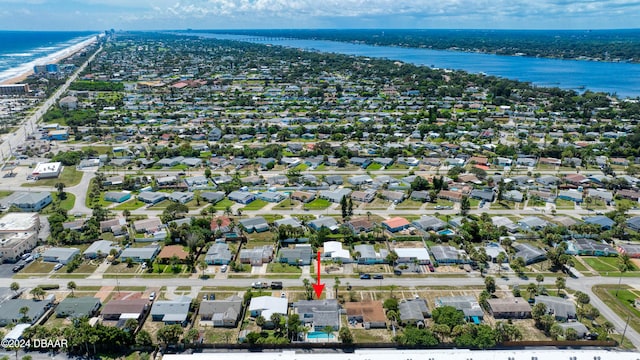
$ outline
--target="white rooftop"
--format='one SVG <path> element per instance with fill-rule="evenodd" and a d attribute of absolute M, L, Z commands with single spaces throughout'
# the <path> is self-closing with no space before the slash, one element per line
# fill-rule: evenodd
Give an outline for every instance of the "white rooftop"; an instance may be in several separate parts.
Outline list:
<path fill-rule="evenodd" d="M 415 258 L 419 260 L 430 260 L 429 254 L 426 248 L 422 247 L 423 248 L 395 248 L 394 250 L 398 257 L 403 258 Z"/>
<path fill-rule="evenodd" d="M 30 229 L 39 221 L 37 213 L 25 213 L 19 212 L 17 213 L 8 213 L 1 218 L 0 219 L 0 232 L 15 231 L 25 231 Z"/>

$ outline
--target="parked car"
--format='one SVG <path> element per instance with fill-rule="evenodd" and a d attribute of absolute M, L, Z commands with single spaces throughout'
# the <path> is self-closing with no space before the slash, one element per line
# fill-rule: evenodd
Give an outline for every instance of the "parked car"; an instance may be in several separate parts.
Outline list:
<path fill-rule="evenodd" d="M 402 271 L 397 269 L 394 270 L 394 275 L 402 275 Z"/>
<path fill-rule="evenodd" d="M 268 283 L 264 282 L 253 282 L 251 286 L 252 288 L 257 289 L 264 289 L 269 287 Z"/>
<path fill-rule="evenodd" d="M 220 270 L 223 274 L 224 273 L 227 271 L 228 267 L 228 265 L 224 264 L 226 265 L 222 265 L 220 268 Z"/>
<path fill-rule="evenodd" d="M 62 268 L 64 265 L 60 263 L 59 263 L 55 265 L 53 269 L 55 271 L 56 271 Z"/>
<path fill-rule="evenodd" d="M 149 301 L 154 301 L 156 297 L 156 292 L 151 292 L 151 294 L 149 296 Z"/>
<path fill-rule="evenodd" d="M 13 272 L 18 272 L 24 268 L 24 264 L 18 264 L 12 268 Z"/>
<path fill-rule="evenodd" d="M 280 281 L 275 281 L 271 283 L 271 289 L 282 289 L 283 287 L 283 283 Z"/>
<path fill-rule="evenodd" d="M 361 274 L 360 277 L 360 279 L 364 279 L 368 280 L 371 279 L 371 275 L 366 273 L 365 274 Z"/>

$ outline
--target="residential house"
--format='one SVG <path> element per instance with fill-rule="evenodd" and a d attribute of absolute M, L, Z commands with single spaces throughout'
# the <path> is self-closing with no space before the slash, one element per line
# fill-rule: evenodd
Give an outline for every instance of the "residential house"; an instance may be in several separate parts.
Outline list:
<path fill-rule="evenodd" d="M 395 217 L 390 219 L 389 219 L 382 222 L 382 226 L 392 233 L 395 232 L 401 231 L 407 228 L 412 224 L 404 218 L 400 217 Z"/>
<path fill-rule="evenodd" d="M 436 298 L 435 303 L 435 307 L 450 306 L 455 308 L 459 311 L 463 312 L 465 320 L 474 322 L 475 323 L 480 323 L 484 316 L 484 312 L 480 306 L 477 300 L 474 296 L 450 296 L 446 297 L 440 297 Z"/>
<path fill-rule="evenodd" d="M 423 215 L 421 218 L 414 221 L 411 223 L 417 228 L 426 231 L 432 230 L 437 231 L 445 228 L 447 225 L 445 222 L 436 217 Z"/>
<path fill-rule="evenodd" d="M 382 198 L 395 203 L 396 204 L 401 203 L 405 198 L 405 193 L 400 191 L 384 190 L 383 190 L 381 194 Z"/>
<path fill-rule="evenodd" d="M 56 307 L 55 311 L 58 318 L 80 318 L 85 317 L 90 318 L 96 315 L 101 305 L 100 299 L 93 297 L 87 296 L 85 297 L 68 297 L 61 301 Z"/>
<path fill-rule="evenodd" d="M 566 253 L 575 255 L 588 256 L 617 256 L 618 252 L 614 248 L 608 244 L 603 242 L 599 242 L 591 239 L 576 239 L 571 241 L 567 241 L 567 249 Z"/>
<path fill-rule="evenodd" d="M 27 299 L 10 299 L 0 303 L 0 326 L 6 326 L 10 324 L 15 324 L 24 323 L 32 325 L 38 322 L 43 315 L 52 307 L 56 296 L 52 294 L 43 300 Z M 20 313 L 20 309 L 25 307 L 29 309 L 24 315 Z"/>
<path fill-rule="evenodd" d="M 489 202 L 493 202 L 495 198 L 495 192 L 491 189 L 473 189 L 470 194 L 470 197 L 476 199 L 483 201 Z"/>
<path fill-rule="evenodd" d="M 593 198 L 600 199 L 606 202 L 607 205 L 611 205 L 610 204 L 613 200 L 613 195 L 611 191 L 602 189 L 589 189 L 588 192 L 588 196 Z"/>
<path fill-rule="evenodd" d="M 51 192 L 25 192 L 17 191 L 1 200 L 0 201 L 0 206 L 7 208 L 14 206 L 25 212 L 37 212 L 41 210 L 52 202 Z"/>
<path fill-rule="evenodd" d="M 250 203 L 256 199 L 255 195 L 249 192 L 243 191 L 232 191 L 228 196 L 229 200 L 242 204 L 246 204 L 245 205 Z"/>
<path fill-rule="evenodd" d="M 258 233 L 270 230 L 269 229 L 269 225 L 264 218 L 260 216 L 239 220 L 239 224 L 244 228 L 246 232 L 251 233 L 256 232 Z"/>
<path fill-rule="evenodd" d="M 412 191 L 410 195 L 410 199 L 416 201 L 427 202 L 431 201 L 431 199 L 428 191 L 424 191 L 423 190 L 419 191 Z"/>
<path fill-rule="evenodd" d="M 398 257 L 397 258 L 396 263 L 401 264 L 411 264 L 416 263 L 420 265 L 425 265 L 430 264 L 430 260 L 429 253 L 427 249 L 423 247 L 411 248 L 398 248 L 398 247 L 393 250 Z"/>
<path fill-rule="evenodd" d="M 290 199 L 300 201 L 304 203 L 307 203 L 312 201 L 316 199 L 316 194 L 312 192 L 296 191 L 295 191 L 290 195 Z"/>
<path fill-rule="evenodd" d="M 47 262 L 53 262 L 62 264 L 66 264 L 73 260 L 74 257 L 80 253 L 79 249 L 75 248 L 52 247 L 45 250 L 42 254 L 42 261 Z"/>
<path fill-rule="evenodd" d="M 546 305 L 547 313 L 554 316 L 556 320 L 563 322 L 578 318 L 577 317 L 575 304 L 571 300 L 558 297 L 548 296 L 543 295 L 535 296 L 535 304 L 542 303 Z"/>
<path fill-rule="evenodd" d="M 120 260 L 124 262 L 128 259 L 132 259 L 132 261 L 138 263 L 149 262 L 153 261 L 159 252 L 161 248 L 157 245 L 149 245 L 149 246 L 137 248 L 128 248 L 124 249 L 120 255 Z"/>
<path fill-rule="evenodd" d="M 187 192 L 175 191 L 171 193 L 170 193 L 168 197 L 169 200 L 183 204 L 185 204 L 194 199 L 195 194 L 192 192 Z"/>
<path fill-rule="evenodd" d="M 511 201 L 520 203 L 523 202 L 524 198 L 524 194 L 521 192 L 517 190 L 510 190 L 503 193 L 503 199 L 507 201 Z"/>
<path fill-rule="evenodd" d="M 537 178 L 536 177 L 536 182 L 542 185 L 547 186 L 551 186 L 558 185 L 561 181 L 561 179 L 557 177 L 549 175 L 545 176 L 541 176 Z"/>
<path fill-rule="evenodd" d="M 261 296 L 257 297 L 252 297 L 249 306 L 250 317 L 254 317 L 263 316 L 267 322 L 269 322 L 272 314 L 287 315 L 288 311 L 288 300 L 285 298 L 269 296 Z"/>
<path fill-rule="evenodd" d="M 133 319 L 138 320 L 142 319 L 144 314 L 149 308 L 149 302 L 147 299 L 135 298 L 127 298 L 125 299 L 112 300 L 105 304 L 101 311 L 101 317 L 107 321 L 118 321 L 123 323 L 128 319 Z"/>
<path fill-rule="evenodd" d="M 625 222 L 626 224 L 626 226 L 635 231 L 640 231 L 640 216 L 635 216 L 630 218 Z"/>
<path fill-rule="evenodd" d="M 570 189 L 568 190 L 560 190 L 558 193 L 558 199 L 566 200 L 567 201 L 571 201 L 579 204 L 583 202 L 583 193 L 574 189 Z"/>
<path fill-rule="evenodd" d="M 297 313 L 304 326 L 310 326 L 313 331 L 325 331 L 325 327 L 330 327 L 335 331 L 339 330 L 340 326 L 340 305 L 336 299 L 321 299 L 317 300 L 302 300 L 292 303 L 293 313 Z"/>
<path fill-rule="evenodd" d="M 522 257 L 526 265 L 528 265 L 545 260 L 546 258 L 546 253 L 541 249 L 530 244 L 526 243 L 516 243 L 512 245 L 516 250 L 515 258 Z"/>
<path fill-rule="evenodd" d="M 163 228 L 164 226 L 162 222 L 159 218 L 151 218 L 147 219 L 138 220 L 133 222 L 133 229 L 138 233 L 153 233 Z"/>
<path fill-rule="evenodd" d="M 292 248 L 281 248 L 279 252 L 279 262 L 297 266 L 305 266 L 311 264 L 313 252 L 310 244 L 297 244 Z"/>
<path fill-rule="evenodd" d="M 387 328 L 387 320 L 383 306 L 381 301 L 363 301 L 361 302 L 348 302 L 344 304 L 344 308 L 346 311 L 348 324 L 362 324 L 365 329 L 380 328 Z"/>
<path fill-rule="evenodd" d="M 233 328 L 237 326 L 240 316 L 242 313 L 243 299 L 236 294 L 225 299 L 219 300 L 203 300 L 200 304 L 198 313 L 200 317 L 200 324 L 209 325 L 216 327 L 224 327 Z"/>
<path fill-rule="evenodd" d="M 230 250 L 228 244 L 224 242 L 214 242 L 209 248 L 205 256 L 205 262 L 210 265 L 225 265 L 230 263 L 233 257 L 233 255 Z"/>
<path fill-rule="evenodd" d="M 620 254 L 625 254 L 629 256 L 631 258 L 640 258 L 640 245 L 636 244 L 621 244 L 617 246 L 617 249 Z"/>
<path fill-rule="evenodd" d="M 107 201 L 121 203 L 131 199 L 131 193 L 125 191 L 117 192 L 109 191 L 111 192 L 106 192 L 104 196 L 104 200 Z"/>
<path fill-rule="evenodd" d="M 115 250 L 117 257 L 120 253 L 121 249 L 116 243 L 106 240 L 97 240 L 92 243 L 83 253 L 83 257 L 86 259 L 93 259 L 102 258 L 110 255 L 111 251 Z"/>
<path fill-rule="evenodd" d="M 327 175 L 324 180 L 327 184 L 332 185 L 342 185 L 343 183 L 343 179 L 341 175 Z"/>
<path fill-rule="evenodd" d="M 430 314 L 426 300 L 421 298 L 416 298 L 414 299 L 404 299 L 399 302 L 398 307 L 400 322 L 403 326 L 411 325 L 420 326 L 424 326 L 424 319 L 430 317 Z"/>
<path fill-rule="evenodd" d="M 143 202 L 150 204 L 156 204 L 166 199 L 166 193 L 149 191 L 145 191 L 138 194 L 137 199 Z"/>
<path fill-rule="evenodd" d="M 518 222 L 518 224 L 522 230 L 526 230 L 524 231 L 530 230 L 535 231 L 540 230 L 550 224 L 547 221 L 535 216 L 530 216 L 522 219 Z"/>
<path fill-rule="evenodd" d="M 209 186 L 209 179 L 204 176 L 200 175 L 198 176 L 194 176 L 186 178 L 182 181 L 188 186 L 189 191 L 194 191 L 192 190 L 204 188 Z"/>
<path fill-rule="evenodd" d="M 283 193 L 275 191 L 267 191 L 257 195 L 257 198 L 261 200 L 274 203 L 278 203 L 286 199 L 286 195 Z"/>
<path fill-rule="evenodd" d="M 375 199 L 376 195 L 376 191 L 372 189 L 367 189 L 363 191 L 358 190 L 351 193 L 351 199 L 357 201 L 364 202 L 368 203 L 373 201 Z"/>
<path fill-rule="evenodd" d="M 356 218 L 352 219 L 345 224 L 356 234 L 358 234 L 362 232 L 369 232 L 373 230 L 375 226 L 375 224 L 371 221 L 366 218 L 367 217 L 364 217 L 360 218 Z"/>
<path fill-rule="evenodd" d="M 303 226 L 297 219 L 291 218 L 282 218 L 284 219 L 279 219 L 274 221 L 274 227 L 278 227 L 286 225 L 290 226 L 293 228 L 302 228 Z"/>
<path fill-rule="evenodd" d="M 369 184 L 373 182 L 373 179 L 368 175 L 356 175 L 347 179 L 348 182 L 353 185 L 357 186 L 362 185 Z"/>
<path fill-rule="evenodd" d="M 447 200 L 455 202 L 459 202 L 463 199 L 461 198 L 465 195 L 463 193 L 459 191 L 445 190 L 441 190 L 438 194 L 437 196 L 438 198 Z"/>
<path fill-rule="evenodd" d="M 339 227 L 339 226 L 336 220 L 332 217 L 320 217 L 320 218 L 312 220 L 308 222 L 307 221 L 307 226 L 312 229 L 317 231 L 324 227 L 332 231 L 336 231 Z"/>
<path fill-rule="evenodd" d="M 608 230 L 612 229 L 615 225 L 615 221 L 614 221 L 608 217 L 603 215 L 598 215 L 596 216 L 586 217 L 582 220 L 587 224 L 591 224 L 599 226 L 602 230 Z"/>
<path fill-rule="evenodd" d="M 487 300 L 488 306 L 488 311 L 495 319 L 523 319 L 531 317 L 531 305 L 526 300 L 521 297 L 509 297 L 507 298 L 491 298 Z"/>
<path fill-rule="evenodd" d="M 274 247 L 273 245 L 265 245 L 263 246 L 257 247 L 249 249 L 241 249 L 238 256 L 239 261 L 244 264 L 250 264 L 253 266 L 260 266 L 264 263 L 269 263 L 273 259 Z"/>
<path fill-rule="evenodd" d="M 381 264 L 387 262 L 387 258 L 389 254 L 388 250 L 384 248 L 380 248 L 377 253 L 373 245 L 367 244 L 360 244 L 354 246 L 354 250 L 356 261 L 357 259 L 358 264 Z"/>
<path fill-rule="evenodd" d="M 158 261 L 165 264 L 170 263 L 174 258 L 181 263 L 183 263 L 187 260 L 189 253 L 184 249 L 182 245 L 165 245 L 158 254 L 157 257 Z"/>
<path fill-rule="evenodd" d="M 354 165 L 358 166 L 364 169 L 365 168 L 367 168 L 371 163 L 371 159 L 367 158 L 357 157 L 351 157 L 350 159 L 350 163 Z"/>
<path fill-rule="evenodd" d="M 224 199 L 226 194 L 222 191 L 212 192 L 206 192 L 206 191 L 200 193 L 201 198 L 210 203 L 214 204 Z"/>
<path fill-rule="evenodd" d="M 586 325 L 580 322 L 569 322 L 565 323 L 559 323 L 560 328 L 562 328 L 565 335 L 568 329 L 573 329 L 576 333 L 578 339 L 583 339 L 586 335 L 590 333 L 589 329 L 586 326 Z"/>
<path fill-rule="evenodd" d="M 336 241 L 327 241 L 323 243 L 323 249 L 322 258 L 329 258 L 334 261 L 340 261 L 344 263 L 348 263 L 352 262 L 351 256 L 349 250 L 342 247 L 343 243 Z"/>
<path fill-rule="evenodd" d="M 459 250 L 452 246 L 440 245 L 436 245 L 438 246 L 433 246 L 429 249 L 435 260 L 438 264 L 464 264 L 469 262 L 468 256 L 464 250 Z"/>
<path fill-rule="evenodd" d="M 187 323 L 189 311 L 191 306 L 192 298 L 187 296 L 181 296 L 173 300 L 157 300 L 153 303 L 150 314 L 153 321 L 161 321 L 167 325 L 178 324 L 185 326 Z"/>

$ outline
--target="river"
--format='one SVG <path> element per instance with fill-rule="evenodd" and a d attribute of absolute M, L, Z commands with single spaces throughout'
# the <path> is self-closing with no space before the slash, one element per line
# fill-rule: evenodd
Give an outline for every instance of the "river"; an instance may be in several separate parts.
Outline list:
<path fill-rule="evenodd" d="M 367 45 L 319 40 L 275 39 L 262 39 L 252 36 L 201 33 L 197 36 L 221 39 L 246 41 L 334 53 L 377 58 L 383 58 L 438 68 L 461 70 L 473 73 L 481 73 L 528 82 L 539 86 L 571 89 L 581 92 L 585 90 L 599 91 L 617 95 L 621 97 L 640 97 L 640 64 L 570 60 L 550 59 L 519 56 L 508 56 L 452 51 Z"/>

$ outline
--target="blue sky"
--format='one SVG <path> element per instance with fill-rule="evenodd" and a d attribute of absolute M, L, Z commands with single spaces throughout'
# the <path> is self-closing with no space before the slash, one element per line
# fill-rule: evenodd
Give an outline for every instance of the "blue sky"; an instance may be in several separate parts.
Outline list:
<path fill-rule="evenodd" d="M 129 30 L 166 29 L 207 29 L 328 28 L 400 28 L 499 29 L 597 29 L 640 28 L 640 0 L 582 0 L 578 1 L 560 0 L 0 0 L 0 30 L 102 30 L 111 28 Z"/>

